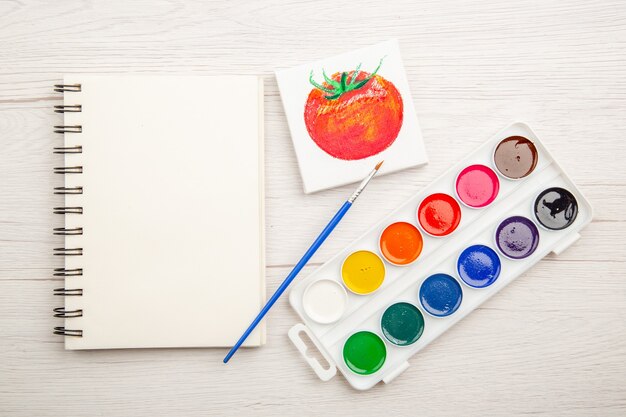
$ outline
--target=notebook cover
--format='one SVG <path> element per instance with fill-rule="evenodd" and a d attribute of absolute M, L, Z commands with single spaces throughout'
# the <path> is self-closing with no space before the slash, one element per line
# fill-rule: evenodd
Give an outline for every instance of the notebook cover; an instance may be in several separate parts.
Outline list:
<path fill-rule="evenodd" d="M 71 349 L 177 347 L 227 347 L 233 344 L 262 306 L 265 298 L 263 183 L 263 81 L 254 76 L 204 77 L 200 76 L 88 75 L 77 74 L 65 76 L 65 84 L 81 83 L 81 92 L 65 92 L 64 105 L 82 104 L 82 112 L 65 114 L 64 125 L 82 125 L 82 133 L 65 133 L 65 146 L 82 145 L 82 154 L 65 154 L 65 166 L 83 166 L 83 174 L 65 174 L 65 187 L 83 186 L 83 195 L 66 195 L 65 206 L 82 206 L 83 214 L 65 215 L 66 227 L 83 227 L 83 236 L 66 236 L 65 248 L 83 248 L 83 256 L 65 256 L 66 268 L 83 268 L 83 276 L 66 277 L 65 288 L 83 288 L 83 296 L 65 298 L 66 310 L 83 309 L 83 317 L 65 319 L 65 328 L 82 330 L 82 337 L 65 337 L 65 347 Z M 261 325 L 248 340 L 246 346 L 257 346 L 265 342 L 265 328 Z"/>

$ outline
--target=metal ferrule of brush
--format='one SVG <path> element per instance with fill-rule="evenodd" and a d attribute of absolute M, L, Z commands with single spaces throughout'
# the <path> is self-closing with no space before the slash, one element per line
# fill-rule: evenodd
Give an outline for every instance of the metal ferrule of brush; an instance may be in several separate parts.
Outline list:
<path fill-rule="evenodd" d="M 354 202 L 359 196 L 372 178 L 376 173 L 378 169 L 378 165 L 361 183 L 357 189 L 348 200 L 350 203 L 354 203 Z"/>

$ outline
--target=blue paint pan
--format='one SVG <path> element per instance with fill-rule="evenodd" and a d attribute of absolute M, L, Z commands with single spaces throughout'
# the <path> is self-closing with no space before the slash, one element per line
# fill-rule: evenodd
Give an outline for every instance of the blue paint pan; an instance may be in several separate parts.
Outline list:
<path fill-rule="evenodd" d="M 465 249 L 460 255 L 457 262 L 457 268 L 458 274 L 462 281 L 469 286 L 475 288 L 484 288 L 493 284 L 497 279 L 500 274 L 501 268 L 501 262 L 496 252 L 488 246 L 482 245 L 474 245 Z"/>

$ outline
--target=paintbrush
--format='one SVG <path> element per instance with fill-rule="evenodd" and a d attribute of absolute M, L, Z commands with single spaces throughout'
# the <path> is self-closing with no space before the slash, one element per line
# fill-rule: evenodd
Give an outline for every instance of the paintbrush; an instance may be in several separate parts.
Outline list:
<path fill-rule="evenodd" d="M 256 327 L 287 288 L 310 259 L 320 247 L 344 216 L 372 178 L 373 178 L 383 163 L 381 160 L 369 174 L 360 184 L 356 190 L 344 204 L 330 221 L 320 234 L 269 300 L 225 357 L 223 362 L 227 363 Z"/>

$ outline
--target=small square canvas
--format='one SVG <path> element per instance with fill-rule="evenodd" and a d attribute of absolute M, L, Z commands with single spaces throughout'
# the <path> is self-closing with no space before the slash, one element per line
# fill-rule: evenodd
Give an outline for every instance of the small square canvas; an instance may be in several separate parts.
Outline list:
<path fill-rule="evenodd" d="M 379 161 L 385 160 L 379 175 L 427 163 L 427 157 L 397 41 L 392 40 L 329 58 L 275 72 L 290 130 L 306 194 L 358 181 L 365 177 Z"/>

